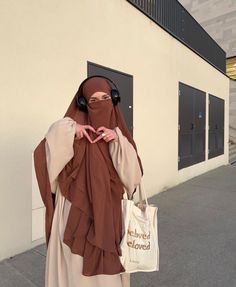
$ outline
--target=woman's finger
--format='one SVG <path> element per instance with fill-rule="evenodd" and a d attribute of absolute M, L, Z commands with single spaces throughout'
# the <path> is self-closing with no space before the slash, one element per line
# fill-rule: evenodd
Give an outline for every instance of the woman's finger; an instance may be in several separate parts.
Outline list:
<path fill-rule="evenodd" d="M 88 129 L 94 132 L 95 133 L 97 132 L 95 130 L 92 126 L 88 125 L 84 125 L 84 128 L 87 129 Z"/>
<path fill-rule="evenodd" d="M 76 134 L 76 138 L 78 139 L 80 139 L 84 136 L 83 135 L 82 131 L 77 131 Z"/>
<path fill-rule="evenodd" d="M 113 133 L 111 130 L 106 130 L 108 131 L 103 133 L 105 134 L 104 137 L 108 137 L 114 134 Z"/>
<path fill-rule="evenodd" d="M 103 127 L 99 127 L 97 130 L 97 133 L 104 132 L 108 129 L 106 128 L 102 126 Z"/>
<path fill-rule="evenodd" d="M 107 136 L 103 139 L 107 142 L 108 142 L 113 139 L 113 135 L 108 135 L 110 136 Z"/>
<path fill-rule="evenodd" d="M 95 143 L 101 139 L 102 139 L 102 138 L 106 141 L 105 137 L 106 139 L 108 135 L 109 137 L 109 134 L 107 134 L 103 132 L 104 133 L 102 133 L 92 142 Z"/>
<path fill-rule="evenodd" d="M 91 144 L 92 142 L 92 141 L 90 137 L 86 131 L 87 130 L 83 129 L 83 133 L 89 141 Z"/>
<path fill-rule="evenodd" d="M 113 136 L 113 133 L 109 130 L 106 134 L 105 132 L 104 139 L 105 139 Z"/>
<path fill-rule="evenodd" d="M 98 142 L 102 137 L 103 139 L 103 135 L 102 134 L 98 136 L 93 142 L 94 143 Z"/>
<path fill-rule="evenodd" d="M 111 134 L 109 133 L 105 133 L 101 134 L 104 135 L 104 139 L 108 138 Z"/>
<path fill-rule="evenodd" d="M 82 126 L 78 124 L 76 126 L 76 131 L 79 135 L 79 133 L 82 129 Z"/>
<path fill-rule="evenodd" d="M 118 138 L 117 137 L 116 131 L 115 133 L 113 130 L 110 130 L 110 133 L 108 135 L 108 141 Z M 107 138 L 106 137 L 106 139 L 107 139 Z"/>

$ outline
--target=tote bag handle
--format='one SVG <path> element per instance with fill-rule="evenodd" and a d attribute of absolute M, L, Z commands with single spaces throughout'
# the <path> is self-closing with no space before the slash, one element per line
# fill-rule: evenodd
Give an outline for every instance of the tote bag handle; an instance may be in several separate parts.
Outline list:
<path fill-rule="evenodd" d="M 148 207 L 149 206 L 145 190 L 141 181 L 139 185 L 139 203 L 141 206 L 142 209 L 143 207 L 143 202 L 145 198 L 146 207 Z M 152 233 L 155 238 L 154 239 L 154 244 L 157 251 L 159 252 L 159 246 L 157 241 L 158 239 L 157 235 L 153 227 L 153 226 L 152 222 L 150 225 L 151 227 Z M 150 215 L 149 213 L 148 215 L 150 220 L 151 220 Z M 142 194 L 144 195 L 144 199 L 143 200 Z M 157 210 L 159 209 L 156 206 Z M 146 210 L 149 211 L 149 209 Z"/>
<path fill-rule="evenodd" d="M 148 203 L 148 202 L 146 193 L 143 187 L 142 181 L 140 181 L 140 182 L 137 186 L 136 188 L 140 189 L 139 190 L 139 200 L 138 204 L 139 202 L 142 207 L 143 207 L 143 202 L 145 199 L 146 206 L 150 205 Z M 123 194 L 123 199 L 128 199 L 128 196 L 126 190 Z M 144 194 L 144 200 L 143 198 L 142 192 Z"/>
<path fill-rule="evenodd" d="M 139 190 L 139 203 L 141 206 L 142 209 L 143 207 L 143 202 L 145 199 L 146 207 L 149 206 L 146 193 L 143 186 L 142 182 L 141 180 L 138 186 Z M 144 198 L 143 200 L 143 196 L 144 194 Z"/>

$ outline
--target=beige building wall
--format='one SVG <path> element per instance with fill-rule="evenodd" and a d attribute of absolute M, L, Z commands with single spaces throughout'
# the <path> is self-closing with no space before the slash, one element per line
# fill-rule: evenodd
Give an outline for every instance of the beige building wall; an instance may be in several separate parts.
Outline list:
<path fill-rule="evenodd" d="M 2 167 L 0 193 L 0 224 L 1 228 L 0 243 L 0 259 L 16 254 L 43 242 L 43 208 L 33 170 L 32 153 L 52 123 L 63 116 L 80 83 L 87 75 L 87 60 L 134 76 L 134 137 L 143 162 L 145 175 L 144 180 L 148 196 L 156 194 L 168 188 L 211 169 L 228 163 L 228 152 L 226 148 L 225 154 L 215 158 L 178 171 L 178 82 L 180 81 L 199 89 L 225 99 L 225 144 L 227 148 L 228 130 L 228 112 L 229 80 L 222 74 L 162 29 L 124 0 L 94 0 L 48 1 L 44 0 L 36 1 L 24 0 L 20 1 L 0 1 L 1 66 L 0 75 L 1 110 L 1 146 L 0 150 Z M 209 143 L 206 138 L 206 150 Z"/>

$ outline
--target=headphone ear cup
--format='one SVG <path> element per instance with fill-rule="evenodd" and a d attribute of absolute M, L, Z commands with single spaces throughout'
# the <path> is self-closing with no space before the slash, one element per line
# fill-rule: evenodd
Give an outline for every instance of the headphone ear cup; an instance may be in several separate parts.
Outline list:
<path fill-rule="evenodd" d="M 120 102 L 121 99 L 120 98 L 119 91 L 116 89 L 112 89 L 111 92 L 111 96 L 113 104 L 115 105 L 119 104 L 117 103 Z"/>
<path fill-rule="evenodd" d="M 76 104 L 79 110 L 85 112 L 87 112 L 88 111 L 87 106 L 87 101 L 85 97 L 83 96 L 77 96 L 76 99 Z"/>

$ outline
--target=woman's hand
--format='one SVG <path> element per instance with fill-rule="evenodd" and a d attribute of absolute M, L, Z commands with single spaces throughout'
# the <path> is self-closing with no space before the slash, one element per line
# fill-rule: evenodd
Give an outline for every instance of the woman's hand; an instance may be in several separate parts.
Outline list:
<path fill-rule="evenodd" d="M 114 140 L 118 138 L 118 137 L 115 131 L 104 127 L 99 127 L 101 128 L 98 128 L 96 132 L 99 136 L 92 142 L 95 143 L 101 139 L 103 138 L 104 141 L 109 142 L 112 140 Z"/>
<path fill-rule="evenodd" d="M 86 130 L 87 128 L 87 130 L 91 130 L 92 132 L 96 133 L 95 129 L 92 126 L 88 125 L 81 125 L 77 123 L 76 126 L 76 137 L 79 139 L 83 138 L 84 136 L 88 139 L 90 143 L 94 143 L 93 142 Z"/>

